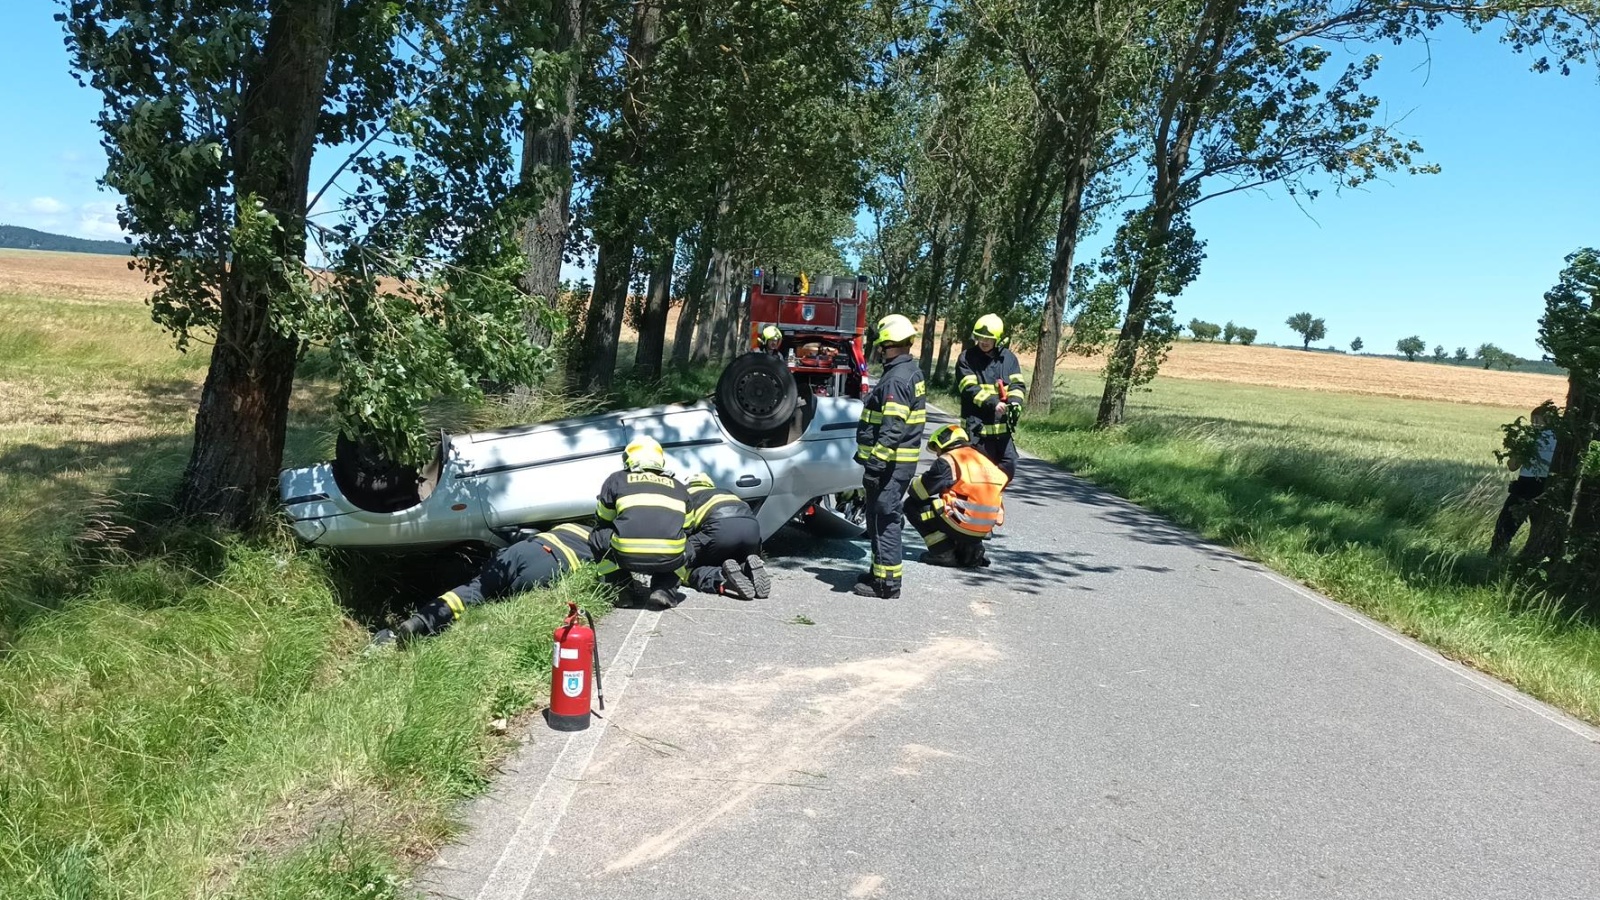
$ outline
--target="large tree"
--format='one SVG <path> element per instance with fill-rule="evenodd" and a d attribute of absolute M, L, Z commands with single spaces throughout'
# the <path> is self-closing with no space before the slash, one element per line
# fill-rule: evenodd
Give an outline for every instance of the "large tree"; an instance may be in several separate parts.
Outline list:
<path fill-rule="evenodd" d="M 135 264 L 154 285 L 153 316 L 186 348 L 197 339 L 214 344 L 195 424 L 195 445 L 176 497 L 180 511 L 239 526 L 254 519 L 279 468 L 297 356 L 314 343 L 327 347 L 341 378 L 339 408 L 346 430 L 376 433 L 404 457 L 422 451 L 421 402 L 440 393 L 474 393 L 480 381 L 529 378 L 539 358 L 523 337 L 528 304 L 511 282 L 522 269 L 512 232 L 517 223 L 510 135 L 522 110 L 544 106 L 527 53 L 542 40 L 539 16 L 467 0 L 258 0 L 244 3 L 219 0 L 66 0 L 63 20 L 75 69 L 104 96 L 100 122 L 109 163 L 103 182 L 124 196 L 118 219 L 134 238 Z M 345 203 L 331 228 L 308 222 L 309 207 L 333 185 L 311 188 L 312 163 L 320 151 L 339 153 Z M 316 235 L 327 270 L 308 268 L 307 233 Z"/>
<path fill-rule="evenodd" d="M 1564 407 L 1551 410 L 1557 441 L 1546 490 L 1534 512 L 1523 558 L 1543 566 L 1556 584 L 1593 609 L 1600 608 L 1594 586 L 1600 582 L 1600 249 L 1586 248 L 1570 255 L 1556 285 L 1545 294 L 1546 312 L 1540 323 L 1540 344 L 1569 375 Z M 1508 428 L 1508 445 L 1520 460 L 1532 459 L 1538 442 L 1537 427 Z"/>
<path fill-rule="evenodd" d="M 1290 316 L 1285 323 L 1290 329 L 1300 335 L 1303 341 L 1303 349 L 1308 349 L 1311 342 L 1321 340 L 1326 337 L 1326 325 L 1324 319 L 1317 317 L 1308 312 L 1302 312 Z"/>

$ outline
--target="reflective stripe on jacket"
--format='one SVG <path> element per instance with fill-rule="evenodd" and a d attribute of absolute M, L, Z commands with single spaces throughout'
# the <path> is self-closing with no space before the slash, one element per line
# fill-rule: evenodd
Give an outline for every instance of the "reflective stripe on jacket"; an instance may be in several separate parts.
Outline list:
<path fill-rule="evenodd" d="M 754 512 L 745 501 L 731 493 L 712 488 L 699 487 L 689 489 L 689 509 L 687 526 L 690 531 L 698 530 L 709 520 L 719 518 L 726 515 L 737 515 L 754 516 Z"/>
<path fill-rule="evenodd" d="M 864 401 L 863 411 L 858 424 L 856 461 L 864 465 L 876 462 L 885 464 L 904 463 L 914 465 L 919 459 L 926 416 L 926 383 L 914 357 L 906 352 L 887 362 L 880 378 Z"/>
<path fill-rule="evenodd" d="M 1026 400 L 1026 391 L 1017 357 L 1009 348 L 997 347 L 993 353 L 985 353 L 974 343 L 963 352 L 957 365 L 958 387 L 961 398 L 960 416 L 964 420 L 976 418 L 982 423 L 978 434 L 989 436 L 1008 434 L 1011 430 L 1005 419 L 995 422 L 995 414 L 1000 395 L 996 382 L 1005 383 L 1010 400 L 1021 402 Z"/>
<path fill-rule="evenodd" d="M 970 446 L 961 446 L 944 454 L 954 471 L 955 484 L 942 493 L 940 513 L 948 525 L 960 533 L 972 537 L 987 537 L 1002 518 L 1002 492 L 1008 480 L 1004 472 L 978 450 Z"/>
<path fill-rule="evenodd" d="M 567 571 L 575 570 L 580 564 L 593 561 L 593 552 L 589 542 L 591 529 L 576 523 L 564 523 L 544 532 L 535 535 L 532 539 L 546 546 L 552 554 L 566 563 Z"/>
<path fill-rule="evenodd" d="M 685 531 L 688 517 L 688 493 L 686 487 L 674 478 L 657 473 L 620 471 L 609 476 L 602 486 L 596 509 L 597 518 L 615 531 L 610 545 L 623 568 L 674 567 L 680 565 L 687 546 Z"/>

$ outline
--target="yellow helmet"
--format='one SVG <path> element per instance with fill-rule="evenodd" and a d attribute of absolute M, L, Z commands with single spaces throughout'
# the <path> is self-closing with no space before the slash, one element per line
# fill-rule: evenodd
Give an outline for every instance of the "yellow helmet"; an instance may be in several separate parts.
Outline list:
<path fill-rule="evenodd" d="M 653 437 L 641 436 L 633 439 L 626 447 L 624 453 L 624 465 L 628 470 L 635 471 L 646 470 L 660 472 L 665 469 L 666 461 L 663 448 Z"/>
<path fill-rule="evenodd" d="M 943 452 L 961 446 L 970 445 L 970 439 L 964 427 L 958 424 L 948 424 L 935 431 L 928 441 L 929 449 L 936 452 Z"/>
<path fill-rule="evenodd" d="M 895 344 L 908 344 L 917 336 L 918 332 L 914 324 L 904 315 L 896 314 L 890 314 L 879 320 L 874 345 Z"/>
<path fill-rule="evenodd" d="M 715 484 L 710 475 L 704 472 L 698 472 L 693 474 L 688 478 L 687 483 L 688 487 L 693 488 L 715 488 Z"/>
<path fill-rule="evenodd" d="M 782 331 L 775 325 L 768 325 L 760 331 L 760 339 L 764 342 L 782 339 Z"/>
<path fill-rule="evenodd" d="M 973 336 L 976 340 L 980 338 L 998 340 L 1004 335 L 1004 322 L 997 314 L 988 314 L 979 318 L 973 328 Z"/>

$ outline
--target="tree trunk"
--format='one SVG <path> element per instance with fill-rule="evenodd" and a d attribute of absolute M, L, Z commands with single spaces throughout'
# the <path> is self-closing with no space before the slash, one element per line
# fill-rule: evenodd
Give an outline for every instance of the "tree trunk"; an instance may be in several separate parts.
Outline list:
<path fill-rule="evenodd" d="M 1164 246 L 1175 211 L 1170 204 L 1165 204 L 1154 211 L 1145 250 L 1141 255 L 1130 296 L 1127 314 L 1107 366 L 1102 399 L 1097 412 L 1096 428 L 1105 428 L 1120 424 L 1124 418 L 1127 393 L 1133 382 L 1141 345 L 1156 296 L 1157 273 L 1151 261 L 1161 255 L 1150 251 Z"/>
<path fill-rule="evenodd" d="M 596 282 L 586 318 L 584 335 L 575 371 L 580 389 L 597 393 L 608 391 L 615 375 L 617 351 L 636 241 L 643 229 L 644 217 L 637 197 L 625 195 L 627 178 L 641 171 L 646 158 L 650 127 L 647 120 L 646 75 L 657 49 L 661 7 L 655 0 L 647 0 L 636 5 L 626 54 L 626 85 L 620 111 L 625 126 L 615 162 L 596 194 Z"/>
<path fill-rule="evenodd" d="M 924 374 L 931 370 L 940 305 L 945 276 L 945 261 L 948 249 L 951 218 L 947 207 L 931 237 L 927 283 L 923 303 L 922 339 L 920 343 L 919 363 Z"/>
<path fill-rule="evenodd" d="M 707 301 L 703 323 L 695 335 L 691 356 L 691 361 L 697 364 L 710 361 L 719 350 L 730 312 L 727 302 L 730 264 L 728 251 L 721 248 L 713 248 L 711 255 L 709 284 L 706 293 Z"/>
<path fill-rule="evenodd" d="M 211 517 L 226 528 L 250 525 L 262 509 L 281 464 L 298 341 L 275 331 L 270 316 L 274 298 L 289 288 L 278 268 L 236 258 L 219 290 L 220 316 L 216 341 L 196 417 L 194 446 L 175 499 L 182 514 Z M 258 67 L 247 75 L 243 105 L 229 135 L 236 163 L 236 195 L 241 206 L 254 195 L 282 224 L 273 237 L 275 255 L 286 268 L 305 264 L 305 217 L 311 164 L 336 26 L 337 0 L 296 0 L 279 4 L 272 16 Z"/>
<path fill-rule="evenodd" d="M 1069 291 L 1076 243 L 1082 222 L 1082 197 L 1091 171 L 1092 159 L 1086 152 L 1071 161 L 1063 185 L 1055 243 L 1055 249 L 1037 345 L 1036 361 L 1026 401 L 1030 415 L 1048 414 L 1052 410 L 1055 366 L 1059 354 L 1063 317 Z"/>
<path fill-rule="evenodd" d="M 703 226 L 696 242 L 685 284 L 685 295 L 676 326 L 673 342 L 671 362 L 673 367 L 682 370 L 689 366 L 691 346 L 697 326 L 705 308 L 705 295 L 710 259 L 710 246 L 708 226 Z"/>
<path fill-rule="evenodd" d="M 948 319 L 956 312 L 958 298 L 963 285 L 963 277 L 975 242 L 978 205 L 976 201 L 971 201 L 968 205 L 961 231 L 960 242 L 954 264 L 951 270 L 948 290 L 943 305 L 944 322 L 942 346 L 939 356 L 939 364 L 937 372 L 930 368 L 931 358 L 923 363 L 924 372 L 931 375 L 935 384 L 944 384 L 952 343 L 957 330 L 951 327 L 954 323 Z M 925 345 L 930 351 L 933 346 L 933 333 L 928 331 L 925 338 Z"/>
<path fill-rule="evenodd" d="M 634 363 L 634 376 L 653 379 L 661 376 L 665 352 L 666 328 L 671 296 L 671 288 L 676 249 L 675 237 L 662 249 L 658 250 L 651 270 Z"/>
<path fill-rule="evenodd" d="M 597 252 L 594 287 L 587 313 L 580 357 L 575 363 L 576 386 L 583 392 L 598 394 L 608 392 L 614 379 L 623 315 L 625 310 L 634 252 L 634 235 L 631 229 L 619 230 L 623 233 L 614 233 L 601 238 Z"/>
<path fill-rule="evenodd" d="M 550 49 L 554 54 L 570 53 L 562 106 L 546 121 L 529 112 L 526 126 L 520 176 L 525 189 L 539 192 L 542 199 L 537 213 L 522 226 L 521 242 L 527 264 L 522 289 L 548 308 L 556 304 L 560 289 L 560 276 L 568 234 L 572 183 L 572 143 L 576 113 L 578 80 L 583 70 L 582 48 L 588 11 L 586 0 L 557 0 L 552 12 L 555 28 Z M 528 311 L 525 320 L 529 342 L 536 347 L 550 347 L 553 337 L 537 306 Z"/>

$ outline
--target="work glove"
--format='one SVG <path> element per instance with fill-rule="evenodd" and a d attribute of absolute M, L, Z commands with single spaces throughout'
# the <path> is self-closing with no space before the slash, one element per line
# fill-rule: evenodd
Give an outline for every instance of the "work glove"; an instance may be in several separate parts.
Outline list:
<path fill-rule="evenodd" d="M 882 484 L 887 466 L 880 460 L 871 460 L 866 464 L 863 475 L 863 485 L 865 489 L 876 490 Z"/>

